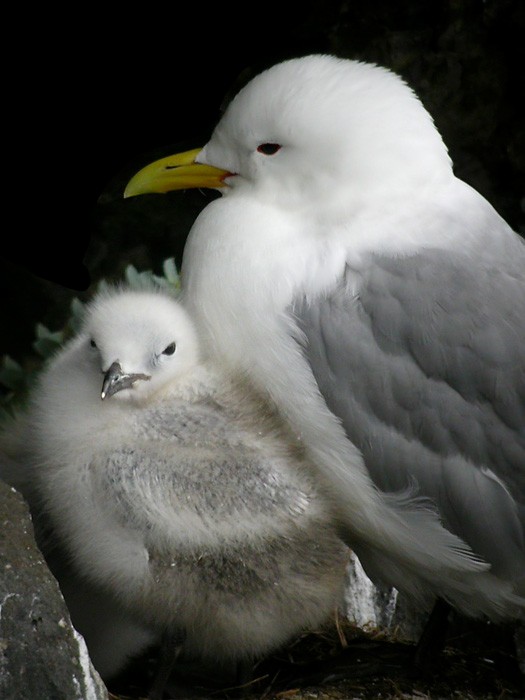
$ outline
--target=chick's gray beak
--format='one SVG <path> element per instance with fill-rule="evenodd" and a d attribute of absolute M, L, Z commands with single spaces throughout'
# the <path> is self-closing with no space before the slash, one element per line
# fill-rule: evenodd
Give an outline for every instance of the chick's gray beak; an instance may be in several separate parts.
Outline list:
<path fill-rule="evenodd" d="M 102 387 L 101 396 L 102 400 L 115 394 L 124 389 L 132 387 L 135 382 L 139 380 L 149 380 L 151 376 L 144 374 L 130 374 L 123 372 L 122 368 L 119 362 L 117 361 L 112 363 L 108 370 L 105 373 Z"/>

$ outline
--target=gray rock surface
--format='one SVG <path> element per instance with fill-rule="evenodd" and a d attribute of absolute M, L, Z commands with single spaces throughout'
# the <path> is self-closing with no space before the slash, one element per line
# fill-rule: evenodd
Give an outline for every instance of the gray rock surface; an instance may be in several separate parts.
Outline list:
<path fill-rule="evenodd" d="M 347 585 L 345 595 L 346 608 L 345 612 L 350 622 L 364 630 L 375 630 L 408 642 L 417 642 L 431 611 L 434 600 L 431 596 L 426 606 L 416 606 L 406 597 L 393 588 L 377 586 L 369 579 L 356 556 L 352 555 L 347 574 Z"/>
<path fill-rule="evenodd" d="M 66 606 L 55 578 L 51 574 L 35 542 L 33 528 L 27 504 L 15 489 L 0 481 L 0 699 L 5 700 L 108 700 L 108 692 L 92 665 L 83 639 L 72 626 Z"/>

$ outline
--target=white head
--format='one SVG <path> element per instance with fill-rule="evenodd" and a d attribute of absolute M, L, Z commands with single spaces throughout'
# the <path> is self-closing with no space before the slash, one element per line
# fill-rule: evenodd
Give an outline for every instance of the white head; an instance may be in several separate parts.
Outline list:
<path fill-rule="evenodd" d="M 181 304 L 163 292 L 121 289 L 101 293 L 91 302 L 87 309 L 82 331 L 82 336 L 91 360 L 101 372 L 101 395 L 102 399 L 145 401 L 173 380 L 180 378 L 200 361 L 196 331 L 187 313 Z"/>
<path fill-rule="evenodd" d="M 197 161 L 227 170 L 234 174 L 225 180 L 231 192 L 244 187 L 255 187 L 270 198 L 288 205 L 307 200 L 309 191 L 327 193 L 342 185 L 349 196 L 356 191 L 372 191 L 377 188 L 410 187 L 451 175 L 451 162 L 444 144 L 430 116 L 414 93 L 399 76 L 382 67 L 326 55 L 311 55 L 277 64 L 254 78 L 233 99 Z"/>

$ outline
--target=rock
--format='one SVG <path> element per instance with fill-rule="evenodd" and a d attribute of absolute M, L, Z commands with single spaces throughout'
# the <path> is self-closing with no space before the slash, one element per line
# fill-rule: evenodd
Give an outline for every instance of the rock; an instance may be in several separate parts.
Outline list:
<path fill-rule="evenodd" d="M 416 642 L 419 638 L 432 607 L 433 600 L 429 599 L 427 607 L 417 607 L 409 600 L 394 588 L 377 586 L 369 579 L 356 556 L 352 555 L 347 574 L 347 584 L 345 593 L 346 615 L 349 621 L 359 628 L 366 630 L 374 630 L 410 642 Z"/>
<path fill-rule="evenodd" d="M 67 608 L 57 583 L 36 544 L 29 509 L 23 498 L 15 489 L 0 481 L 0 697 L 5 700 L 108 700 L 108 692 L 91 662 L 83 639 L 72 626 Z"/>

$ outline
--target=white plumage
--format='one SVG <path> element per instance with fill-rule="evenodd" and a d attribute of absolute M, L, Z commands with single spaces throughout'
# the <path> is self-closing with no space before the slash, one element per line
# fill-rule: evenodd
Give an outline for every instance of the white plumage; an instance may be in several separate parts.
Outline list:
<path fill-rule="evenodd" d="M 395 74 L 378 66 L 326 56 L 309 56 L 276 65 L 253 79 L 232 100 L 204 149 L 163 159 L 145 168 L 129 182 L 125 196 L 193 186 L 219 187 L 224 196 L 208 205 L 193 225 L 185 248 L 182 272 L 184 295 L 208 347 L 228 367 L 247 372 L 259 389 L 266 392 L 302 439 L 318 470 L 319 481 L 331 489 L 351 542 L 368 574 L 418 598 L 431 594 L 444 598 L 466 614 L 504 620 L 523 615 L 525 600 L 525 342 L 525 245 L 484 198 L 454 176 L 447 150 L 431 119 L 413 91 Z"/>
<path fill-rule="evenodd" d="M 184 654 L 214 662 L 248 662 L 277 648 L 304 629 L 324 624 L 341 604 L 349 552 L 337 536 L 329 501 L 315 482 L 300 443 L 239 375 L 228 376 L 211 361 L 200 362 L 197 337 L 186 311 L 175 299 L 157 291 L 116 290 L 98 295 L 88 307 L 82 331 L 54 357 L 37 382 L 27 414 L 19 420 L 18 448 L 9 450 L 22 463 L 33 490 L 31 497 L 35 511 L 44 513 L 52 539 L 47 546 L 52 557 L 54 545 L 66 552 L 74 577 L 64 574 L 64 592 L 79 630 L 84 634 L 95 664 L 107 679 L 120 669 L 128 656 L 160 636 L 181 634 Z"/>

